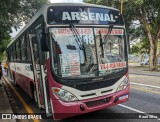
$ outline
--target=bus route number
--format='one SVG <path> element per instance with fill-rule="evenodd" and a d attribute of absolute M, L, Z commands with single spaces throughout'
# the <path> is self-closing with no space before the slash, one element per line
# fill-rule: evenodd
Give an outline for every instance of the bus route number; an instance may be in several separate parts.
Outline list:
<path fill-rule="evenodd" d="M 90 45 L 88 44 L 93 45 L 94 45 L 94 39 L 93 35 L 83 35 L 82 37 L 85 44 Z"/>

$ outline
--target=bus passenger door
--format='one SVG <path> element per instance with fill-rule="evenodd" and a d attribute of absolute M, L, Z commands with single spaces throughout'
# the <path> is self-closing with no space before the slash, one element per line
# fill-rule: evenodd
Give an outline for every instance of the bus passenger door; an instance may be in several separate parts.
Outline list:
<path fill-rule="evenodd" d="M 37 102 L 39 108 L 44 108 L 44 106 L 40 97 L 42 95 L 40 95 L 42 92 L 40 88 L 39 75 L 41 74 L 40 72 L 40 68 L 38 64 L 39 61 L 37 60 L 39 60 L 38 47 L 36 36 L 36 34 L 29 34 L 30 45 L 31 51 L 32 63 L 31 67 L 30 67 L 33 72 L 34 76 L 34 82 L 35 80 L 34 85 L 34 96 L 35 102 Z"/>
<path fill-rule="evenodd" d="M 33 67 L 34 76 L 35 80 L 36 90 L 37 101 L 39 108 L 44 108 L 47 116 L 51 116 L 51 112 L 48 99 L 47 98 L 47 93 L 45 79 L 46 74 L 45 74 L 43 65 L 44 65 L 42 61 L 42 53 L 41 48 L 40 37 L 38 33 L 39 33 L 37 28 L 36 30 L 36 34 L 29 34 L 30 36 L 30 41 L 32 57 Z"/>

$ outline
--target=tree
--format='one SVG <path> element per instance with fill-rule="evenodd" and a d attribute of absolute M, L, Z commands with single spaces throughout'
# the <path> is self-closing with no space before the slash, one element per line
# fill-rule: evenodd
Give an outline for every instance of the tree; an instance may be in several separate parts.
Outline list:
<path fill-rule="evenodd" d="M 21 25 L 22 22 L 28 23 L 28 22 L 32 17 L 40 8 L 43 4 L 47 3 L 47 0 L 1 0 L 0 5 L 0 55 L 2 55 L 4 50 L 6 49 L 6 45 L 5 44 L 9 42 L 10 38 L 11 38 L 9 34 L 12 32 L 11 28 L 13 27 L 17 30 Z"/>
<path fill-rule="evenodd" d="M 18 27 L 22 25 L 21 24 L 22 20 L 23 22 L 27 23 L 38 10 L 43 4 L 47 3 L 47 0 L 1 0 L 0 5 L 0 40 L 1 42 L 4 37 L 4 35 L 8 34 L 12 31 L 11 28 L 12 27 L 16 28 L 14 29 L 20 28 Z"/>
<path fill-rule="evenodd" d="M 6 50 L 8 43 L 9 45 L 10 40 L 10 36 L 9 36 L 4 39 L 2 40 L 4 41 L 0 41 L 0 61 L 4 60 L 5 55 L 4 51 Z"/>
<path fill-rule="evenodd" d="M 18 1 L 16 0 L 11 0 L 5 1 L 7 0 L 1 0 L 0 5 L 0 41 L 5 40 L 3 39 L 8 38 L 9 34 L 11 31 L 11 26 L 13 25 L 15 16 L 16 15 L 16 11 L 19 7 Z"/>
<path fill-rule="evenodd" d="M 84 0 L 84 2 L 88 3 L 101 5 L 114 7 L 118 9 L 120 9 L 120 0 Z"/>
<path fill-rule="evenodd" d="M 160 4 L 158 0 L 128 0 L 128 1 L 124 3 L 124 5 L 126 9 L 124 9 L 125 17 L 129 20 L 133 20 L 131 21 L 138 20 L 139 20 L 141 25 L 145 31 L 146 34 L 150 45 L 150 53 L 149 51 L 150 57 L 150 70 L 157 70 L 157 66 L 156 68 L 157 62 L 157 47 L 158 39 L 160 32 L 160 7 L 159 9 Z"/>
<path fill-rule="evenodd" d="M 15 23 L 15 26 L 23 21 L 23 22 L 28 23 L 28 22 L 35 14 L 42 6 L 43 5 L 47 3 L 49 1 L 47 0 L 20 0 L 21 4 L 20 3 L 20 8 L 18 12 L 17 19 L 17 23 Z"/>

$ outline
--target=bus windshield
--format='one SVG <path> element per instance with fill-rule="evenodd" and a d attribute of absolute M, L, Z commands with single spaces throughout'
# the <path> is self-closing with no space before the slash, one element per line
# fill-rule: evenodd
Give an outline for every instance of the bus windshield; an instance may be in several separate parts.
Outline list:
<path fill-rule="evenodd" d="M 56 75 L 63 77 L 77 78 L 86 77 L 96 77 L 108 75 L 112 73 L 118 72 L 122 70 L 126 67 L 126 62 L 124 46 L 125 46 L 124 41 L 124 29 L 118 29 L 113 27 L 111 31 L 109 33 L 109 28 L 76 28 L 74 29 L 78 32 L 76 33 L 74 32 L 72 28 L 68 27 L 62 28 L 50 28 L 52 55 L 53 53 L 52 60 L 53 68 Z"/>

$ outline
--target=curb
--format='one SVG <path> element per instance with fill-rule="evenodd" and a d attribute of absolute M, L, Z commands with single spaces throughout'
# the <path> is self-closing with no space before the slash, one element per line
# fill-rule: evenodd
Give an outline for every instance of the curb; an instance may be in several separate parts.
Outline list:
<path fill-rule="evenodd" d="M 135 75 L 142 75 L 149 76 L 160 77 L 159 73 L 158 75 L 154 74 L 144 73 L 130 73 L 128 74 Z"/>

